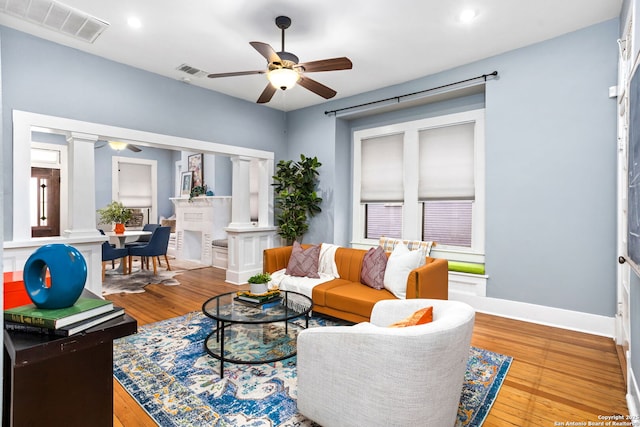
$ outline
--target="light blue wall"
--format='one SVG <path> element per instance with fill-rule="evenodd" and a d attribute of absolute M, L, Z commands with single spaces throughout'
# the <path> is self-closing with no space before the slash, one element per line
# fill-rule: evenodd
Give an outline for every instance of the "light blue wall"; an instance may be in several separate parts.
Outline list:
<path fill-rule="evenodd" d="M 288 126 L 287 131 L 288 159 L 299 160 L 301 153 L 310 158 L 316 156 L 322 165 L 319 169 L 320 179 L 319 190 L 323 199 L 322 212 L 311 219 L 309 232 L 303 236 L 303 241 L 307 243 L 322 242 L 333 242 L 335 207 L 333 201 L 336 182 L 335 164 L 336 160 L 336 121 L 335 117 L 324 116 L 322 105 L 289 112 L 287 116 Z M 340 183 L 340 185 L 350 185 L 350 183 Z M 341 210 L 347 207 L 341 206 Z"/>
<path fill-rule="evenodd" d="M 487 88 L 487 164 L 487 270 L 491 276 L 488 289 L 489 296 L 609 316 L 616 313 L 616 169 L 617 165 L 616 98 L 608 98 L 608 88 L 617 84 L 617 45 L 618 23 L 617 19 L 492 59 L 500 73 L 500 80 Z"/>
<path fill-rule="evenodd" d="M 284 135 L 285 117 L 280 111 L 189 85 L 78 51 L 0 26 L 3 93 L 2 100 L 3 127 L 2 136 L 4 141 L 12 141 L 11 113 L 14 109 L 183 137 L 271 151 L 275 152 L 276 159 L 283 158 L 287 154 Z M 12 239 L 12 165 L 10 161 L 3 164 L 4 190 L 4 225 L 5 239 Z M 5 143 L 3 147 L 4 159 L 12 159 L 12 145 Z"/>
<path fill-rule="evenodd" d="M 333 243 L 343 246 L 349 246 L 352 233 L 352 222 L 349 215 L 344 215 L 342 211 L 350 212 L 350 208 L 352 201 L 352 177 L 351 166 L 352 162 L 351 137 L 351 131 L 347 120 L 337 119 L 336 124 L 335 168 L 335 184 L 330 202 L 340 211 L 334 217 Z"/>
<path fill-rule="evenodd" d="M 608 87 L 616 85 L 618 20 L 614 19 L 564 36 L 400 85 L 292 112 L 288 114 L 289 128 L 288 141 L 290 157 L 299 153 L 318 156 L 324 164 L 336 168 L 322 175 L 321 187 L 335 189 L 338 185 L 337 178 L 350 174 L 350 164 L 343 161 L 344 145 L 353 143 L 324 111 L 418 91 L 498 70 L 500 78 L 488 82 L 485 98 L 474 96 L 458 101 L 452 101 L 361 119 L 350 124 L 352 129 L 375 126 L 464 109 L 486 104 L 486 269 L 489 276 L 487 296 L 609 316 L 615 314 L 616 204 L 616 100 L 608 98 Z M 322 218 L 314 219 L 307 241 L 331 241 L 335 236 L 323 225 L 350 222 L 351 207 L 328 202 L 323 208 Z"/>
<path fill-rule="evenodd" d="M 223 156 L 216 156 L 215 163 L 215 195 L 222 196 L 231 196 L 232 184 L 232 164 L 229 157 Z"/>

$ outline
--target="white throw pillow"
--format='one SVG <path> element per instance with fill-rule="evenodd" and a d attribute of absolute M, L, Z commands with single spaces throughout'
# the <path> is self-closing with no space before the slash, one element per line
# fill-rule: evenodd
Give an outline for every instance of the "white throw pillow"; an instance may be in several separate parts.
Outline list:
<path fill-rule="evenodd" d="M 404 243 L 399 243 L 394 249 L 389 258 L 386 268 L 384 278 L 384 287 L 400 299 L 406 299 L 406 289 L 408 274 L 414 269 L 420 266 L 421 259 L 424 259 L 424 253 L 421 251 L 410 251 Z"/>

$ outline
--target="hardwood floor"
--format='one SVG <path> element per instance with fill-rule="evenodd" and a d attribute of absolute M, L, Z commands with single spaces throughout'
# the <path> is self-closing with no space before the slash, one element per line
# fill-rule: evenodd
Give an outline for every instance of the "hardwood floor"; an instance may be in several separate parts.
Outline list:
<path fill-rule="evenodd" d="M 575 332 L 477 313 L 472 345 L 512 356 L 514 360 L 496 401 L 483 426 L 558 426 L 601 421 L 598 415 L 627 415 L 625 396 L 626 385 L 613 339 Z M 176 277 L 182 285 L 176 286 L 148 285 L 145 293 L 111 295 L 106 297 L 123 308 L 142 325 L 200 310 L 202 303 L 212 296 L 239 289 L 224 282 L 224 271 L 212 267 L 186 272 Z M 114 379 L 114 426 L 134 427 L 157 425 Z"/>

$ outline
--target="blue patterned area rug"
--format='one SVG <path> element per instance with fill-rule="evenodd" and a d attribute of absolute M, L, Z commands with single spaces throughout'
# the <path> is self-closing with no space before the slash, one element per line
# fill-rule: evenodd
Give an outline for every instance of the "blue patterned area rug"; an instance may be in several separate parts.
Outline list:
<path fill-rule="evenodd" d="M 214 321 L 195 311 L 187 315 L 139 327 L 139 333 L 114 341 L 114 376 L 132 396 L 160 426 L 251 426 L 255 427 L 272 426 L 317 426 L 296 411 L 296 357 L 269 364 L 247 365 L 225 364 L 225 377 L 219 378 L 219 362 L 204 351 L 204 341 L 215 325 Z M 511 357 L 472 347 L 465 377 L 456 426 L 477 427 L 482 424 L 496 397 L 512 361 Z M 319 327 L 335 323 L 321 318 L 311 318 L 310 327 Z M 265 341 L 270 333 L 267 328 L 262 331 Z"/>

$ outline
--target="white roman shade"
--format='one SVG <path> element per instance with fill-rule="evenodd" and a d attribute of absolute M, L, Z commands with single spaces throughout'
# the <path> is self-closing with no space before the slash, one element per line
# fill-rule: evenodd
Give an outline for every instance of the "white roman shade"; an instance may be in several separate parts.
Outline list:
<path fill-rule="evenodd" d="M 474 172 L 474 123 L 459 124 L 423 130 L 419 131 L 419 173 L 418 194 L 419 200 L 450 199 L 473 199 L 475 195 Z"/>
<path fill-rule="evenodd" d="M 404 198 L 403 173 L 403 141 L 404 133 L 365 139 L 361 140 L 361 202 L 402 202 Z"/>
<path fill-rule="evenodd" d="M 125 207 L 132 208 L 152 207 L 152 186 L 151 167 L 150 165 L 130 163 L 119 162 L 119 200 Z"/>

